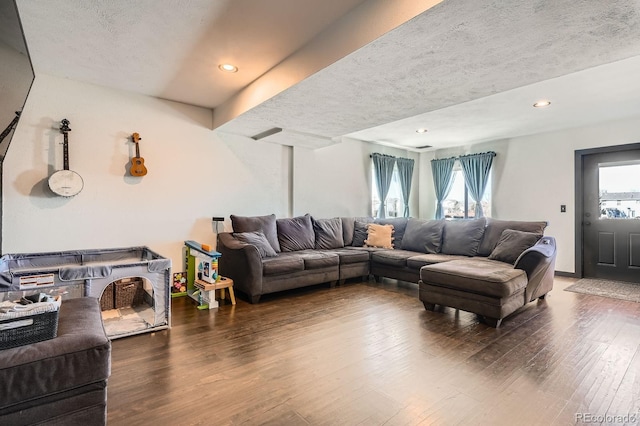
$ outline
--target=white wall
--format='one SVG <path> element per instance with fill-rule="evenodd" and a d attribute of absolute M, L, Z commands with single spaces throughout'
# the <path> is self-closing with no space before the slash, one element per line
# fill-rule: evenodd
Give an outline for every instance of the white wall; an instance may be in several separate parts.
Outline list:
<path fill-rule="evenodd" d="M 499 219 L 526 220 L 546 220 L 550 223 L 544 234 L 556 237 L 558 248 L 556 271 L 575 273 L 575 182 L 574 159 L 576 150 L 640 142 L 640 120 L 636 117 L 587 127 L 546 133 L 445 150 L 422 154 L 421 162 L 423 175 L 428 177 L 428 181 L 423 180 L 420 193 L 421 213 L 426 210 L 429 217 L 433 217 L 435 210 L 435 200 L 429 160 L 433 158 L 441 158 L 473 152 L 496 151 L 492 184 L 492 216 Z M 560 204 L 567 205 L 567 213 L 560 213 Z"/>
<path fill-rule="evenodd" d="M 436 208 L 429 159 L 472 152 L 496 151 L 493 185 L 493 214 L 495 218 L 521 220 L 549 220 L 547 234 L 556 237 L 558 244 L 557 271 L 575 272 L 574 241 L 574 150 L 631 143 L 640 141 L 640 120 L 633 118 L 588 127 L 522 137 L 448 150 L 418 154 L 347 139 L 342 143 L 316 150 L 287 147 L 211 131 L 211 110 L 205 109 L 38 74 L 4 163 L 3 190 L 3 253 L 30 252 L 146 245 L 172 259 L 177 268 L 182 266 L 181 251 L 183 241 L 189 239 L 214 244 L 215 236 L 211 216 L 226 216 L 224 230 L 230 230 L 229 214 L 258 215 L 274 213 L 279 217 L 309 213 L 321 217 L 368 214 L 370 210 L 370 153 L 377 152 L 416 159 L 410 208 L 413 216 L 432 218 Z M 62 166 L 62 136 L 58 130 L 61 118 L 70 119 L 70 166 L 84 178 L 86 188 L 77 197 L 67 199 L 52 195 L 47 186 L 47 177 Z M 142 178 L 133 178 L 125 173 L 134 148 L 129 138 L 134 131 L 141 134 L 141 149 L 149 174 Z M 560 213 L 560 204 L 567 204 L 567 213 Z"/>
<path fill-rule="evenodd" d="M 364 216 L 371 215 L 371 154 L 375 152 L 401 157 L 415 159 L 409 208 L 412 216 L 418 215 L 418 205 L 420 177 L 419 168 L 420 157 L 418 153 L 382 146 L 343 137 L 343 142 L 315 150 L 295 147 L 293 151 L 293 215 L 309 213 L 313 216 L 320 217 L 351 216 Z"/>
<path fill-rule="evenodd" d="M 230 229 L 228 214 L 250 215 L 274 213 L 279 216 L 287 215 L 288 207 L 289 153 L 286 148 L 241 137 L 217 134 L 211 131 L 212 115 L 210 110 L 38 74 L 4 163 L 3 202 L 4 207 L 2 253 L 17 253 L 145 245 L 172 259 L 176 272 L 182 267 L 181 251 L 184 240 L 191 239 L 201 242 L 215 244 L 211 216 L 227 216 L 225 228 Z M 59 131 L 59 121 L 64 118 L 70 119 L 70 168 L 83 176 L 85 188 L 74 198 L 55 197 L 48 189 L 47 178 L 53 171 L 62 168 L 62 135 Z M 127 174 L 127 165 L 135 150 L 129 138 L 133 132 L 141 133 L 140 149 L 149 173 L 145 177 L 135 178 Z"/>
<path fill-rule="evenodd" d="M 433 219 L 435 216 L 436 204 L 435 191 L 433 185 L 433 180 L 430 161 L 435 158 L 446 158 L 444 157 L 436 157 L 436 151 L 428 151 L 420 154 L 419 163 L 419 180 L 420 184 L 419 189 L 419 212 L 418 217 L 428 219 Z"/>
<path fill-rule="evenodd" d="M 231 230 L 229 215 L 261 215 L 274 213 L 280 217 L 310 213 L 318 217 L 369 214 L 371 208 L 370 153 L 377 152 L 416 159 L 410 206 L 412 213 L 418 211 L 419 181 L 419 154 L 353 140 L 316 150 L 289 147 L 211 131 L 212 114 L 209 110 L 45 75 L 38 73 L 4 165 L 4 207 L 2 253 L 17 253 L 146 245 L 173 260 L 175 271 L 182 267 L 181 251 L 184 240 L 191 239 L 205 243 L 216 244 L 211 216 L 223 216 L 227 219 L 220 230 Z M 61 118 L 69 119 L 70 168 L 84 177 L 85 189 L 73 199 L 54 196 L 47 187 L 47 178 L 62 166 L 62 135 L 59 128 Z M 127 174 L 129 162 L 135 151 L 130 139 L 132 132 L 139 132 L 141 154 L 148 169 L 148 176 L 135 178 Z"/>

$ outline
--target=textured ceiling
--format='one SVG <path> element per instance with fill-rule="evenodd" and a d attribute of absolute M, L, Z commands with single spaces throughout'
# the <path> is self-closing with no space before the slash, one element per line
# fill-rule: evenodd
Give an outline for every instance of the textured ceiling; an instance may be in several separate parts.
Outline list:
<path fill-rule="evenodd" d="M 394 6 L 416 4 L 425 11 L 390 31 L 379 23 L 393 20 L 386 0 L 266 0 L 113 0 L 106 2 L 79 0 L 17 0 L 35 71 L 212 108 L 215 113 L 249 86 L 256 92 L 268 92 L 269 72 L 293 57 L 301 59 L 289 63 L 291 86 L 245 109 L 237 109 L 217 130 L 251 137 L 275 127 L 285 130 L 264 139 L 283 144 L 319 147 L 341 140 L 342 136 L 412 149 L 428 144 L 438 148 L 579 126 L 640 113 L 640 84 L 635 77 L 640 69 L 640 1 L 623 0 L 457 0 L 404 2 L 395 0 Z M 341 28 L 346 46 L 349 37 L 360 36 L 360 44 L 302 79 L 292 77 L 326 53 L 331 45 L 321 43 L 323 37 Z M 240 73 L 225 75 L 215 69 L 222 60 L 240 65 Z M 553 104 L 545 109 L 532 109 L 531 104 L 541 98 L 549 98 Z M 360 31 L 364 24 L 386 29 L 383 35 Z M 414 133 L 419 126 L 430 129 L 426 134 Z M 359 23 L 355 11 L 366 10 Z"/>
<path fill-rule="evenodd" d="M 364 0 L 217 0 L 17 0 L 35 71 L 200 106 L 215 107 L 305 44 L 330 24 Z M 237 73 L 225 74 L 218 70 L 218 65 L 226 62 L 236 64 L 241 68 Z"/>
<path fill-rule="evenodd" d="M 270 127 L 288 128 L 332 138 L 343 135 L 358 139 L 411 148 L 427 145 L 442 147 L 503 138 L 589 123 L 611 117 L 615 111 L 627 116 L 633 110 L 616 108 L 602 102 L 601 96 L 612 102 L 632 101 L 634 110 L 639 111 L 637 68 L 627 71 L 625 62 L 600 70 L 590 68 L 640 54 L 639 2 L 613 0 L 605 2 L 565 0 L 542 1 L 502 0 L 496 1 L 446 0 L 302 82 L 222 126 L 221 130 L 249 135 Z M 552 106 L 543 111 L 530 107 L 538 98 L 551 98 Z M 418 134 L 414 131 L 422 126 L 431 130 L 425 134 Z M 606 114 L 587 114 L 593 107 Z M 572 108 L 580 99 L 580 109 Z M 564 115 L 553 116 L 560 109 Z"/>

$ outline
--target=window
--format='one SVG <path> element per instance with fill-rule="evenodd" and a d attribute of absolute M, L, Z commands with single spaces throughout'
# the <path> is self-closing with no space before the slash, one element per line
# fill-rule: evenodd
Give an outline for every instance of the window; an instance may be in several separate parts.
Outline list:
<path fill-rule="evenodd" d="M 385 203 L 385 217 L 398 217 L 403 215 L 404 209 L 404 205 L 402 196 L 402 192 L 399 179 L 397 166 L 395 164 L 390 186 Z M 372 186 L 372 216 L 376 218 L 380 204 L 380 201 L 375 175 L 372 168 L 371 176 Z"/>
<path fill-rule="evenodd" d="M 464 179 L 464 175 L 459 163 L 456 161 L 453 172 L 453 182 L 451 190 L 446 198 L 443 202 L 443 208 L 445 219 L 462 219 L 475 217 L 475 209 L 476 203 L 469 194 Z M 491 217 L 491 174 L 490 173 L 483 199 L 481 200 L 484 216 Z"/>
<path fill-rule="evenodd" d="M 632 164 L 624 163 L 602 164 L 599 165 L 599 181 L 600 215 L 600 219 L 632 219 L 640 216 L 640 173 L 640 164 Z"/>

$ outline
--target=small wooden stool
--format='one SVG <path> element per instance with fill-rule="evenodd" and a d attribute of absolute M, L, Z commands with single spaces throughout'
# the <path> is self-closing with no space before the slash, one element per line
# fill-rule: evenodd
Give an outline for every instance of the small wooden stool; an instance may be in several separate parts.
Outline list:
<path fill-rule="evenodd" d="M 215 290 L 220 290 L 220 296 L 221 300 L 225 300 L 225 289 L 228 289 L 229 296 L 232 306 L 236 304 L 235 296 L 233 288 L 233 280 L 225 277 L 220 276 L 220 281 L 213 283 L 209 283 L 205 281 L 196 279 L 193 284 L 202 292 L 206 292 L 208 303 L 208 308 L 210 309 L 218 307 L 218 303 L 215 299 Z M 204 306 L 200 309 L 206 309 Z"/>

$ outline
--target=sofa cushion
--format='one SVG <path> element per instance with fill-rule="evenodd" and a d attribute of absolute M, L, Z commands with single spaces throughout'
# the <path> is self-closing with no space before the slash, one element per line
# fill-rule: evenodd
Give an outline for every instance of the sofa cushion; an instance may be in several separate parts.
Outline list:
<path fill-rule="evenodd" d="M 422 281 L 429 284 L 498 298 L 504 298 L 522 291 L 527 286 L 527 277 L 524 270 L 514 269 L 512 265 L 484 258 L 471 258 L 473 259 L 456 260 L 425 266 L 420 271 L 420 276 Z"/>
<path fill-rule="evenodd" d="M 250 232 L 259 231 L 263 232 L 273 249 L 277 252 L 281 251 L 278 239 L 275 214 L 270 214 L 272 215 L 263 216 L 243 217 L 243 216 L 230 215 L 234 232 Z"/>
<path fill-rule="evenodd" d="M 445 222 L 443 233 L 443 240 L 441 252 L 447 254 L 471 256 L 476 256 L 478 248 L 483 235 L 486 222 L 485 218 L 480 219 L 464 220 L 454 220 Z"/>
<path fill-rule="evenodd" d="M 446 262 L 456 260 L 468 259 L 468 256 L 454 255 L 450 255 L 439 253 L 434 254 L 424 254 L 411 257 L 407 259 L 407 267 L 414 269 L 419 269 L 424 266 L 432 264 Z"/>
<path fill-rule="evenodd" d="M 440 252 L 442 240 L 442 236 L 445 223 L 445 220 L 423 220 L 410 218 L 406 226 L 406 230 L 402 242 L 401 249 L 426 253 L 436 253 Z"/>
<path fill-rule="evenodd" d="M 348 246 L 350 247 L 345 247 L 345 249 L 370 253 L 378 251 L 388 250 L 388 249 L 373 247 L 364 246 L 362 247 L 358 247 Z"/>
<path fill-rule="evenodd" d="M 262 231 L 256 231 L 252 232 L 237 232 L 233 234 L 234 238 L 245 243 L 253 245 L 257 248 L 259 253 L 262 258 L 269 257 L 277 256 L 277 254 L 273 248 L 270 244 L 265 235 Z"/>
<path fill-rule="evenodd" d="M 326 219 L 316 219 L 312 218 L 312 222 L 315 235 L 315 249 L 331 249 L 344 247 L 344 243 L 342 225 L 342 221 L 340 218 Z"/>
<path fill-rule="evenodd" d="M 358 221 L 362 223 L 371 223 L 374 219 L 371 217 L 341 217 L 342 225 L 344 246 L 351 246 L 354 238 L 355 222 Z M 362 240 L 361 247 L 364 243 L 363 242 L 366 236 Z"/>
<path fill-rule="evenodd" d="M 505 229 L 502 233 L 501 237 L 496 246 L 488 258 L 494 260 L 502 261 L 507 263 L 514 264 L 520 255 L 527 249 L 533 246 L 542 236 L 542 234 L 533 233 L 509 229 Z"/>
<path fill-rule="evenodd" d="M 304 262 L 298 253 L 281 253 L 276 257 L 266 258 L 262 260 L 263 270 L 263 275 L 266 276 L 272 275 L 285 274 L 304 270 Z"/>
<path fill-rule="evenodd" d="M 390 266 L 398 267 L 402 267 L 406 266 L 408 259 L 416 255 L 416 252 L 403 250 L 382 250 L 371 253 L 371 261 L 380 264 Z"/>
<path fill-rule="evenodd" d="M 281 250 L 284 252 L 312 249 L 315 247 L 315 236 L 310 214 L 291 218 L 276 219 L 277 235 Z"/>
<path fill-rule="evenodd" d="M 389 248 L 393 248 L 393 238 L 394 230 L 393 225 L 388 224 L 384 225 L 373 223 L 375 224 L 368 224 L 368 231 L 367 238 L 364 242 L 366 246 L 370 247 Z"/>
<path fill-rule="evenodd" d="M 307 251 L 299 252 L 299 255 L 302 259 L 304 263 L 304 269 L 306 270 L 323 268 L 335 266 L 336 268 L 339 264 L 339 258 L 338 254 L 332 252 L 326 251 L 321 251 L 309 250 Z"/>
<path fill-rule="evenodd" d="M 394 229 L 393 240 L 392 239 L 393 247 L 399 249 L 402 247 L 402 243 L 406 228 L 408 220 L 407 218 L 388 218 L 386 219 L 375 219 L 373 223 L 384 225 L 392 225 Z"/>
<path fill-rule="evenodd" d="M 548 222 L 543 221 L 512 221 L 487 218 L 487 224 L 484 235 L 478 250 L 478 255 L 485 256 L 489 256 L 497 244 L 501 237 L 502 233 L 505 229 L 510 229 L 538 234 L 543 234 Z"/>
<path fill-rule="evenodd" d="M 345 248 L 343 249 L 334 249 L 329 252 L 334 253 L 339 256 L 339 262 L 341 265 L 346 264 L 350 264 L 368 262 L 370 258 L 369 251 Z"/>
<path fill-rule="evenodd" d="M 367 239 L 368 233 L 368 222 L 361 221 L 357 219 L 354 223 L 354 231 L 351 245 L 354 247 L 363 247 L 365 243 L 363 242 Z"/>

